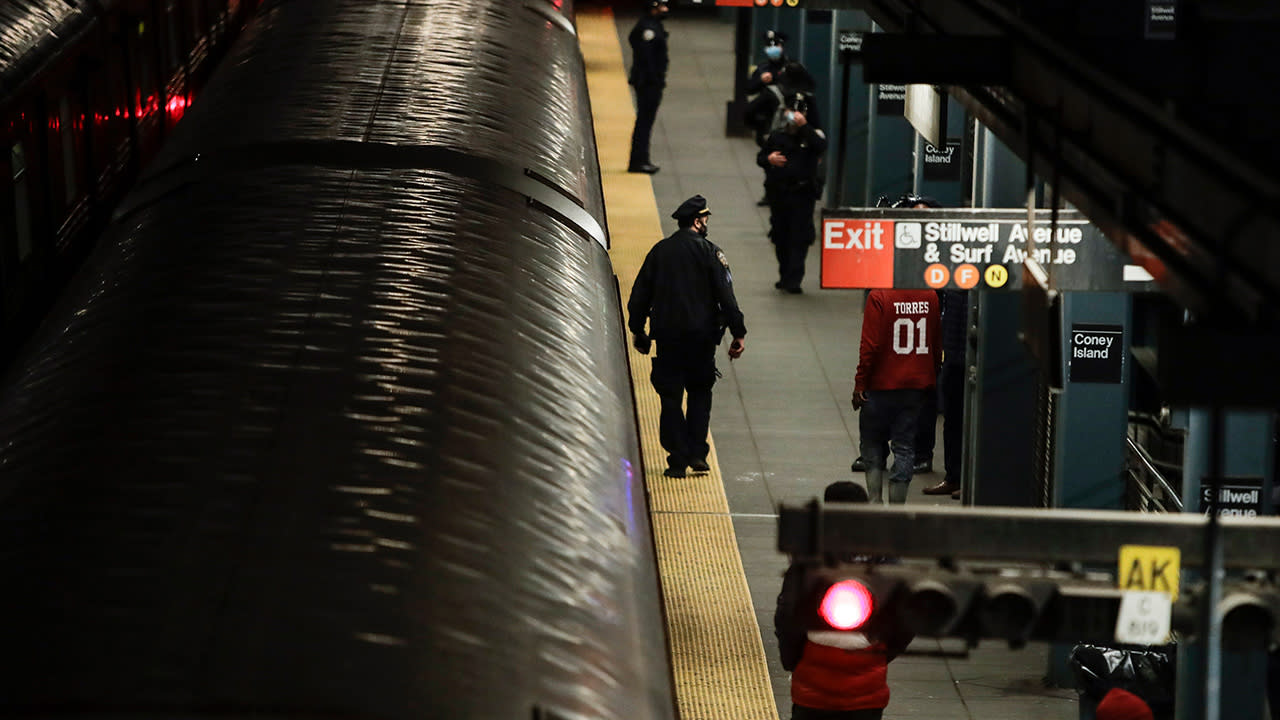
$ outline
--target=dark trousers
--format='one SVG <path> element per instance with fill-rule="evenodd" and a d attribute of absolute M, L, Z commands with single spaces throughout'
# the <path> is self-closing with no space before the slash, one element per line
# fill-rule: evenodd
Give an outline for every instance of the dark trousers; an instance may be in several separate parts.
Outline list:
<path fill-rule="evenodd" d="M 1280 720 L 1280 649 L 1270 651 L 1268 655 L 1267 686 L 1267 694 L 1270 719 L 1275 720 Z"/>
<path fill-rule="evenodd" d="M 813 217 L 815 202 L 812 192 L 783 191 L 774 189 L 770 194 L 770 218 L 771 228 L 770 237 L 775 246 L 775 252 L 779 267 L 780 285 L 785 288 L 799 288 L 805 273 L 805 261 L 809 247 L 814 240 L 815 232 Z"/>
<path fill-rule="evenodd" d="M 793 704 L 791 720 L 881 720 L 883 713 L 883 708 L 841 711 L 813 709 Z"/>
<path fill-rule="evenodd" d="M 936 424 L 939 410 L 938 399 L 938 391 L 928 393 L 924 400 L 917 428 L 914 445 L 916 463 L 927 462 L 932 462 L 936 440 Z"/>
<path fill-rule="evenodd" d="M 630 162 L 630 167 L 635 168 L 642 165 L 650 164 L 650 144 L 651 134 L 663 93 L 663 87 L 659 85 L 639 85 L 635 87 L 637 109 L 636 120 L 631 141 Z"/>
<path fill-rule="evenodd" d="M 889 473 L 889 481 L 899 483 L 909 483 L 913 474 L 914 456 L 913 445 L 921 409 L 925 396 L 935 392 L 934 388 L 920 389 L 873 390 L 867 392 L 867 402 L 862 408 L 859 419 L 860 439 L 860 452 L 868 468 L 885 467 L 888 451 L 892 450 L 894 461 Z"/>
<path fill-rule="evenodd" d="M 942 399 L 945 482 L 958 487 L 961 483 L 962 471 L 962 449 L 964 418 L 964 380 L 966 369 L 964 365 L 959 363 L 944 363 L 941 369 L 939 380 Z"/>
<path fill-rule="evenodd" d="M 652 364 L 651 382 L 660 398 L 660 443 L 668 453 L 668 467 L 683 468 L 693 462 L 706 459 L 709 452 L 708 435 L 712 401 L 712 388 L 716 379 L 715 354 L 716 344 L 711 342 L 687 342 L 657 341 L 657 352 Z M 687 393 L 687 413 L 684 408 Z"/>

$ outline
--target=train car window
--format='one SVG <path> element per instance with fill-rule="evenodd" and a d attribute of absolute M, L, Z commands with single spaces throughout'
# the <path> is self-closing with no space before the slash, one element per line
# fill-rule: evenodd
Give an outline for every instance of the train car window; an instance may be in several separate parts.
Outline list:
<path fill-rule="evenodd" d="M 155 105 L 156 87 L 154 71 L 151 61 L 151 55 L 148 51 L 150 40 L 145 22 L 138 21 L 134 38 L 130 44 L 130 52 L 133 68 L 133 74 L 136 79 L 136 106 L 135 111 L 139 119 L 149 115 L 156 109 Z"/>
<path fill-rule="evenodd" d="M 11 164 L 13 179 L 17 248 L 19 261 L 25 260 L 32 252 L 30 197 L 26 164 L 26 155 L 22 143 L 18 142 L 11 147 Z"/>
<path fill-rule="evenodd" d="M 191 36 L 193 39 L 193 45 L 197 43 L 203 37 L 208 26 L 205 18 L 207 10 L 204 0 L 192 0 L 188 5 L 189 11 L 188 15 L 191 23 Z"/>
<path fill-rule="evenodd" d="M 91 123 L 92 143 L 92 174 L 89 179 L 91 185 L 96 183 L 99 190 L 103 189 L 118 170 L 115 166 L 120 143 L 127 137 L 127 127 L 124 122 L 128 100 L 124 87 L 123 71 L 118 54 L 110 53 L 106 64 L 93 71 L 88 80 L 89 107 L 86 116 Z"/>
<path fill-rule="evenodd" d="M 179 48 L 179 26 L 175 3 L 171 0 L 166 5 L 165 11 L 166 19 L 167 41 L 165 45 L 166 49 L 166 64 L 164 70 L 165 77 L 170 77 L 180 66 L 181 55 Z"/>
<path fill-rule="evenodd" d="M 76 136 L 75 118 L 73 116 L 69 97 L 64 95 L 59 101 L 58 130 L 61 140 L 63 171 L 65 183 L 65 203 L 69 206 L 75 201 L 78 195 L 77 177 Z"/>

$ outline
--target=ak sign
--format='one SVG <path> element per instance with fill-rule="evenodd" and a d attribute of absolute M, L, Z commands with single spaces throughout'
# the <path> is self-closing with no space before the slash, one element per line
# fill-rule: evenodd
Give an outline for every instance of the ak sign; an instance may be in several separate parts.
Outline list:
<path fill-rule="evenodd" d="M 1022 288 L 1023 264 L 1030 254 L 1049 272 L 1058 290 L 1155 291 L 1151 276 L 1132 264 L 1083 215 L 1075 211 L 1060 211 L 1056 228 L 1050 229 L 1050 210 L 1037 211 L 1035 228 L 1029 230 L 1025 209 L 933 209 L 841 208 L 824 209 L 819 240 L 821 249 L 821 288 L 975 289 L 1014 290 Z"/>

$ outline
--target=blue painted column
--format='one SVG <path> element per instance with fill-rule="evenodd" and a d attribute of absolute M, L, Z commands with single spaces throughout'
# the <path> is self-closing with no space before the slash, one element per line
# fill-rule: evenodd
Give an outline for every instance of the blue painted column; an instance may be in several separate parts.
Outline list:
<path fill-rule="evenodd" d="M 1269 412 L 1222 410 L 1221 472 L 1215 473 L 1212 467 L 1213 418 L 1210 409 L 1193 408 L 1186 411 L 1187 437 L 1184 446 L 1182 498 L 1185 512 L 1205 513 L 1203 489 L 1206 480 L 1216 474 L 1227 477 L 1262 477 L 1262 513 L 1271 510 L 1268 489 L 1274 486 L 1274 453 L 1275 415 Z M 1267 659 L 1265 653 L 1222 651 L 1215 647 L 1214 637 L 1202 631 L 1196 640 L 1183 643 L 1178 654 L 1178 682 L 1176 718 L 1180 720 L 1197 720 L 1246 718 L 1250 720 L 1264 716 Z M 1217 689 L 1218 706 L 1206 710 L 1206 675 Z"/>
<path fill-rule="evenodd" d="M 1040 390 L 1035 362 L 1018 336 L 1022 322 L 1022 300 L 1018 292 L 971 290 L 971 305 L 976 304 L 977 346 L 970 361 L 971 373 L 966 387 L 965 468 L 962 484 L 966 502 L 975 505 L 1036 506 L 1034 450 L 1037 430 L 1036 405 Z M 975 205 L 992 208 L 1025 206 L 1025 166 L 1019 158 L 986 129 L 979 129 L 980 147 L 975 156 Z"/>
<path fill-rule="evenodd" d="M 868 131 L 866 197 L 864 205 L 873 206 L 880 195 L 886 196 L 892 201 L 900 195 L 913 189 L 913 152 L 916 134 L 914 129 L 906 119 L 899 103 L 892 113 L 886 112 L 886 103 L 880 99 L 882 88 L 877 84 L 868 85 Z M 880 27 L 873 25 L 873 30 L 879 33 Z"/>
<path fill-rule="evenodd" d="M 869 141 L 869 114 L 874 108 L 868 104 L 870 96 L 860 63 L 848 65 L 848 88 L 846 93 L 843 83 L 844 67 L 837 64 L 832 70 L 827 97 L 831 100 L 823 105 L 824 121 L 828 128 L 827 175 L 827 206 L 865 206 L 867 195 L 867 164 Z M 840 10 L 833 13 L 832 34 L 847 31 L 871 32 L 872 22 L 864 11 Z M 844 143 L 843 163 L 840 162 L 840 142 Z M 844 116 L 844 131 L 842 139 L 840 132 L 842 112 Z"/>
<path fill-rule="evenodd" d="M 832 82 L 833 72 L 838 72 L 838 67 L 833 56 L 835 39 L 832 33 L 833 10 L 805 10 L 804 15 L 803 38 L 797 54 L 793 54 L 794 58 L 800 60 L 813 76 L 815 83 L 815 96 L 824 132 L 830 137 L 835 121 L 834 107 L 838 101 L 838 96 L 832 96 L 828 90 Z"/>
<path fill-rule="evenodd" d="M 1061 337 L 1063 389 L 1056 398 L 1054 426 L 1054 507 L 1089 509 L 1124 509 L 1126 442 L 1131 364 L 1129 353 L 1132 337 L 1131 300 L 1127 293 L 1095 292 L 1064 292 L 1063 296 Z M 1118 328 L 1118 347 L 1108 348 L 1107 353 L 1118 353 L 1121 363 L 1119 382 L 1082 382 L 1071 377 L 1072 328 L 1082 326 Z M 1094 331 L 1092 337 L 1106 337 L 1107 333 Z"/>
<path fill-rule="evenodd" d="M 803 61 L 804 45 L 805 11 L 795 8 L 779 8 L 769 10 L 772 15 L 772 26 L 762 26 L 756 34 L 758 41 L 763 32 L 771 28 L 784 33 L 787 37 L 787 54 L 794 59 Z"/>

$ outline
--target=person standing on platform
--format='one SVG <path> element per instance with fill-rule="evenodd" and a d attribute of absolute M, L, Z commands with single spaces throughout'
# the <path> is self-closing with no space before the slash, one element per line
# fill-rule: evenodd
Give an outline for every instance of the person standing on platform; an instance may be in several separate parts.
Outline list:
<path fill-rule="evenodd" d="M 746 114 L 746 124 L 753 129 L 757 146 L 762 147 L 766 138 L 773 128 L 774 108 L 784 104 L 783 97 L 784 93 L 780 80 L 782 70 L 788 62 L 785 52 L 786 34 L 770 29 L 764 35 L 764 44 L 762 49 L 766 57 L 765 61 L 755 68 L 745 86 L 746 95 L 753 96 L 747 107 Z M 757 203 L 757 206 L 768 206 L 767 191 Z"/>
<path fill-rule="evenodd" d="M 939 398 L 936 394 L 930 394 L 924 401 L 914 443 L 915 455 L 913 474 L 929 473 L 933 471 L 932 461 L 936 442 L 936 424 L 938 412 Z M 917 195 L 913 193 L 904 193 L 890 205 L 886 196 L 881 196 L 877 202 L 876 207 L 908 208 L 919 209 L 940 208 L 941 204 L 931 197 Z M 864 472 L 867 468 L 863 457 L 859 456 L 850 467 L 853 472 Z M 939 485 L 923 491 L 927 494 L 942 494 L 934 491 Z M 941 291 L 938 291 L 940 304 L 942 300 Z M 957 423 L 962 422 L 958 415 Z M 946 348 L 944 344 L 944 358 Z M 957 424 L 956 429 L 962 426 Z"/>
<path fill-rule="evenodd" d="M 789 62 L 785 52 L 786 34 L 772 29 L 764 32 L 762 51 L 766 57 L 765 61 L 755 68 L 745 87 L 746 95 L 754 95 L 763 91 L 778 80 L 781 70 Z"/>
<path fill-rule="evenodd" d="M 817 103 L 814 96 L 815 81 L 803 64 L 797 61 L 786 60 L 784 55 L 776 70 L 766 69 L 769 65 L 761 65 L 748 83 L 748 94 L 754 93 L 745 110 L 745 123 L 754 129 L 756 144 L 762 148 L 772 132 L 786 129 L 787 100 L 797 93 L 806 95 L 808 106 L 806 117 L 807 125 L 820 131 L 822 127 L 817 110 Z M 767 182 L 765 192 L 757 206 L 769 206 Z M 780 46 L 767 46 L 766 50 Z"/>
<path fill-rule="evenodd" d="M 774 129 L 772 125 L 776 108 L 785 104 L 785 92 L 781 81 L 783 68 L 789 63 L 785 53 L 785 34 L 774 30 L 768 30 L 764 35 L 763 51 L 767 59 L 754 69 L 745 86 L 746 96 L 752 96 L 745 112 L 746 124 L 753 129 L 757 145 L 762 146 L 769 133 Z"/>
<path fill-rule="evenodd" d="M 757 162 L 766 172 L 765 188 L 770 204 L 770 238 L 774 246 L 779 268 L 779 278 L 774 287 L 793 294 L 802 293 L 801 282 L 805 273 L 805 261 L 808 249 L 815 239 L 814 212 L 815 204 L 822 191 L 819 163 L 827 146 L 826 135 L 807 120 L 812 96 L 802 93 L 796 93 L 787 99 L 786 128 L 770 133 L 757 157 Z"/>
<path fill-rule="evenodd" d="M 650 142 L 652 131 L 665 86 L 665 78 L 669 63 L 667 39 L 668 33 L 661 22 L 669 11 L 667 0 L 648 0 L 647 12 L 636 24 L 629 33 L 628 40 L 633 52 L 633 59 L 629 81 L 635 89 L 636 99 L 636 119 L 632 136 L 628 172 L 654 174 L 660 169 L 650 161 Z"/>
<path fill-rule="evenodd" d="M 937 371 L 941 360 L 938 295 L 932 290 L 872 290 L 867 297 L 862 326 L 859 362 L 856 372 L 852 402 L 855 411 L 860 411 L 860 451 L 866 465 L 866 485 L 873 502 L 882 503 L 887 452 L 891 447 L 895 462 L 889 472 L 889 503 L 904 504 L 914 469 L 914 442 L 921 410 L 928 394 L 936 392 Z"/>
<path fill-rule="evenodd" d="M 696 195 L 682 203 L 672 215 L 680 227 L 674 234 L 658 242 L 648 253 L 635 280 L 627 305 L 634 347 L 647 355 L 652 341 L 658 344 L 650 379 L 660 399 L 660 442 L 668 454 L 665 477 L 684 478 L 688 466 L 695 472 L 708 472 L 708 436 L 713 386 L 719 374 L 715 365 L 715 351 L 727 327 L 733 338 L 727 353 L 732 360 L 741 356 L 745 348 L 745 320 L 734 295 L 731 272 L 725 253 L 707 238 L 710 213 L 704 196 Z M 687 392 L 687 413 L 683 410 Z"/>
<path fill-rule="evenodd" d="M 915 444 L 915 458 L 913 470 L 914 474 L 932 473 L 933 469 L 933 459 L 936 442 L 936 426 L 940 399 L 937 392 L 927 395 L 917 428 Z M 905 193 L 891 207 L 896 208 L 927 209 L 934 208 L 941 208 L 941 204 L 931 197 L 918 195 L 913 193 Z M 942 301 L 941 291 L 936 291 L 939 295 L 939 301 Z M 925 490 L 926 494 L 939 494 Z"/>
<path fill-rule="evenodd" d="M 960 499 L 962 464 L 962 450 L 964 415 L 964 390 L 968 325 L 968 292 L 960 290 L 939 290 L 941 318 L 941 339 L 943 360 L 939 376 L 939 387 L 943 411 L 944 481 L 923 490 L 926 495 L 951 495 L 953 499 Z"/>
<path fill-rule="evenodd" d="M 914 637 L 897 623 L 886 621 L 864 632 L 808 630 L 797 612 L 802 599 L 806 563 L 794 562 L 787 569 L 776 603 L 774 623 L 783 668 L 791 673 L 792 720 L 880 720 L 890 699 L 887 672 L 888 664 L 905 650 Z M 841 481 L 829 484 L 824 491 L 824 502 L 868 503 L 868 493 L 863 487 L 852 482 Z M 828 562 L 894 562 L 890 557 L 827 557 Z"/>

